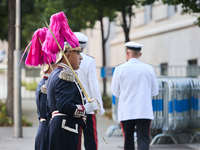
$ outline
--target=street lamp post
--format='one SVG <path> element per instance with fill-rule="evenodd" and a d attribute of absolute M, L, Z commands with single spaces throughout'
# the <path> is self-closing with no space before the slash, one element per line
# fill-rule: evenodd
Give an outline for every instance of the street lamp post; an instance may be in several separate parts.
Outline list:
<path fill-rule="evenodd" d="M 21 49 L 21 31 L 20 33 L 21 27 L 21 0 L 16 0 L 16 47 L 14 51 L 14 137 L 18 138 L 21 137 L 22 137 L 22 131 L 21 114 L 21 66 L 20 62 L 21 52 L 20 47 Z"/>

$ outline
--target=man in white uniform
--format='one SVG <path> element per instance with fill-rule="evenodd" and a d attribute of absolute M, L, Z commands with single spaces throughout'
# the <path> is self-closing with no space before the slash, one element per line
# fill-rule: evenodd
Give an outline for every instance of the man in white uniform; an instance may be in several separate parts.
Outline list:
<path fill-rule="evenodd" d="M 154 70 L 152 66 L 142 62 L 137 59 L 141 56 L 141 48 L 144 45 L 134 42 L 127 42 L 125 45 L 127 49 L 126 54 L 128 61 L 116 67 L 113 76 L 111 86 L 111 91 L 113 95 L 119 98 L 118 109 L 118 120 L 121 124 L 124 136 L 124 150 L 134 150 L 134 138 L 133 134 L 136 129 L 136 133 L 137 131 L 137 136 L 138 150 L 148 150 L 149 146 L 150 122 L 154 119 L 152 105 L 152 96 L 156 96 L 158 94 L 159 88 L 158 84 Z"/>
<path fill-rule="evenodd" d="M 92 99 L 93 98 L 98 100 L 101 106 L 101 108 L 99 112 L 97 112 L 101 115 L 103 115 L 105 111 L 103 107 L 103 104 L 101 95 L 97 78 L 96 71 L 95 59 L 92 57 L 87 55 L 83 52 L 82 51 L 81 56 L 83 57 L 83 61 L 82 59 L 80 67 L 78 70 L 78 77 L 84 88 L 90 99 L 91 98 Z M 87 114 L 87 118 L 86 123 L 87 127 L 84 130 L 84 141 L 85 149 L 88 150 L 97 150 L 98 148 L 97 129 L 96 121 L 96 117 L 94 113 L 89 113 L 91 114 Z M 74 32 L 75 36 L 78 38 L 79 44 L 79 45 L 82 49 L 83 50 L 86 46 L 88 39 L 88 38 L 85 34 L 78 32 Z"/>

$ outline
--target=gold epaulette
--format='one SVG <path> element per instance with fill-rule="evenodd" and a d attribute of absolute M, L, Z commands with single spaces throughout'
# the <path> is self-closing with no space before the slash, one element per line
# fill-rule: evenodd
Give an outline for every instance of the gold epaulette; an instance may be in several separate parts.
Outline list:
<path fill-rule="evenodd" d="M 45 83 L 41 88 L 41 92 L 44 94 L 47 94 L 47 87 Z"/>
<path fill-rule="evenodd" d="M 68 72 L 67 70 L 67 72 L 63 70 L 63 71 L 60 72 L 59 77 L 60 79 L 65 80 L 71 82 L 75 82 L 75 80 L 74 76 L 72 72 Z"/>

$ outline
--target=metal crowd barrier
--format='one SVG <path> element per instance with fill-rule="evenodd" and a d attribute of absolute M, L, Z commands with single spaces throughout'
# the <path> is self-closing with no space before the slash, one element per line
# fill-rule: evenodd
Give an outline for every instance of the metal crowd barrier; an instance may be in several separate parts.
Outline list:
<path fill-rule="evenodd" d="M 200 80 L 191 78 L 162 78 L 161 76 L 158 80 L 160 87 L 159 91 L 159 95 L 153 98 L 153 108 L 155 120 L 152 121 L 151 130 L 152 130 L 151 134 L 162 132 L 159 134 L 155 135 L 151 142 L 151 146 L 153 144 L 165 143 L 168 138 L 168 142 L 170 138 L 172 142 L 176 144 L 183 143 L 192 143 L 194 139 L 199 140 L 198 138 L 199 132 L 195 132 L 195 129 L 200 128 L 200 108 L 198 103 L 200 98 L 199 90 L 200 88 Z M 160 103 L 160 94 L 163 103 L 162 110 L 155 104 Z M 163 116 L 155 115 L 162 111 Z M 157 122 L 161 121 L 163 124 L 161 125 Z"/>
<path fill-rule="evenodd" d="M 161 77 L 157 77 L 159 85 L 159 94 L 153 97 L 152 100 L 153 111 L 154 115 L 154 119 L 151 123 L 151 145 L 154 144 L 166 143 L 169 142 L 177 144 L 186 143 L 191 143 L 195 141 L 200 141 L 198 137 L 200 134 L 196 129 L 200 128 L 200 79 L 194 78 L 183 78 Z M 117 110 L 118 98 L 112 96 L 112 114 L 113 120 L 119 125 L 114 125 L 109 127 L 109 128 L 106 132 L 107 135 L 110 136 L 114 133 L 114 130 L 122 129 L 117 121 Z"/>

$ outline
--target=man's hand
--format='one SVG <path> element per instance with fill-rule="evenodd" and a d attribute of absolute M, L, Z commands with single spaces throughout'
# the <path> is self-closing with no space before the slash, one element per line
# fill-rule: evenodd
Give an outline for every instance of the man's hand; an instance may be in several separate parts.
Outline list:
<path fill-rule="evenodd" d="M 97 100 L 96 99 L 92 99 L 91 102 L 86 103 L 84 106 L 86 110 L 86 113 L 88 113 L 99 110 L 99 104 Z"/>

